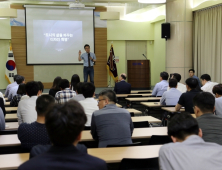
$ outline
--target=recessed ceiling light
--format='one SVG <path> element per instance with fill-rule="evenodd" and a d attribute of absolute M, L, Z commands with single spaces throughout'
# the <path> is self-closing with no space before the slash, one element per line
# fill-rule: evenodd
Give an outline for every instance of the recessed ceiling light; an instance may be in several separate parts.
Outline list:
<path fill-rule="evenodd" d="M 166 0 L 138 0 L 139 3 L 143 3 L 154 4 L 162 3 L 166 3 Z"/>

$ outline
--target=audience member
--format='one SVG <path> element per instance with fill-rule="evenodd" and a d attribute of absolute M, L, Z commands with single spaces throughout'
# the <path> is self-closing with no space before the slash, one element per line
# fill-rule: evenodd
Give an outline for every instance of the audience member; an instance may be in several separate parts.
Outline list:
<path fill-rule="evenodd" d="M 84 100 L 86 98 L 83 96 L 82 87 L 84 84 L 85 83 L 79 82 L 76 86 L 76 96 L 75 96 L 71 99 L 78 101 Z"/>
<path fill-rule="evenodd" d="M 181 83 L 180 84 L 181 76 L 181 75 L 177 73 L 173 73 L 171 79 L 173 79 L 173 78 L 177 80 L 178 81 L 177 86 L 177 91 L 178 89 L 181 93 L 185 93 L 187 91 L 186 86 L 187 85 L 185 85 Z M 169 86 L 167 89 L 167 92 L 170 88 Z"/>
<path fill-rule="evenodd" d="M 18 129 L 18 137 L 21 143 L 22 148 L 29 150 L 31 150 L 32 147 L 39 144 L 43 145 L 47 145 L 51 143 L 50 142 L 46 129 L 45 124 L 45 114 L 46 114 L 49 107 L 51 105 L 55 103 L 55 99 L 52 96 L 48 95 L 42 95 L 37 98 L 36 102 L 37 120 L 34 122 L 30 124 L 24 123 L 20 124 L 19 128 Z"/>
<path fill-rule="evenodd" d="M 200 80 L 197 76 L 193 75 L 195 74 L 195 70 L 194 69 L 190 69 L 189 72 L 189 74 L 190 78 L 194 78 L 197 79 L 199 87 L 201 88 L 202 85 L 201 84 Z"/>
<path fill-rule="evenodd" d="M 62 78 L 59 76 L 54 79 L 52 88 L 49 90 L 49 95 L 52 95 L 50 96 L 55 97 L 55 95 L 59 90 L 60 92 L 60 89 L 59 84 Z"/>
<path fill-rule="evenodd" d="M 169 85 L 170 89 L 171 90 L 167 91 L 164 92 L 162 97 L 160 101 L 160 104 L 165 105 L 173 105 L 175 106 L 177 104 L 180 97 L 182 93 L 177 89 L 177 85 L 178 83 L 176 79 L 170 79 L 169 81 Z"/>
<path fill-rule="evenodd" d="M 95 92 L 95 86 L 91 83 L 87 82 L 85 83 L 84 83 L 82 87 L 83 95 L 86 98 L 83 100 L 79 101 L 79 102 L 82 106 L 84 109 L 85 113 L 87 117 L 87 121 L 85 125 L 86 126 L 91 126 L 91 121 L 93 112 L 97 111 L 98 110 L 99 110 L 98 106 L 98 102 L 95 100 L 93 96 L 94 96 Z"/>
<path fill-rule="evenodd" d="M 221 169 L 222 165 L 221 156 L 222 158 L 222 147 L 218 144 L 206 142 L 202 139 L 202 132 L 198 125 L 197 120 L 187 113 L 183 113 L 181 114 L 177 114 L 172 118 L 168 124 L 168 135 L 170 136 L 174 143 L 165 144 L 160 148 L 159 155 L 159 160 L 160 170 L 202 170 L 217 169 Z"/>
<path fill-rule="evenodd" d="M 36 121 L 37 117 L 37 113 L 35 109 L 36 105 L 37 96 L 39 95 L 39 86 L 37 82 L 33 81 L 29 82 L 28 82 L 25 87 L 27 95 L 29 96 L 29 98 L 24 100 L 21 100 L 18 105 L 17 116 L 18 116 L 18 120 L 19 126 L 22 123 L 31 123 L 35 121 Z"/>
<path fill-rule="evenodd" d="M 3 98 L 0 98 L 0 107 L 2 110 L 5 118 L 6 110 L 5 112 L 5 107 Z"/>
<path fill-rule="evenodd" d="M 5 119 L 4 114 L 1 108 L 0 109 L 0 131 L 3 130 L 5 130 Z"/>
<path fill-rule="evenodd" d="M 167 91 L 167 88 L 169 85 L 167 81 L 169 76 L 167 72 L 161 72 L 160 75 L 160 82 L 156 84 L 153 90 L 152 95 L 155 96 L 162 96 L 165 91 Z"/>
<path fill-rule="evenodd" d="M 77 85 L 80 81 L 80 79 L 78 75 L 76 74 L 74 74 L 71 79 L 71 84 L 70 89 L 76 92 Z"/>
<path fill-rule="evenodd" d="M 4 96 L 0 91 L 0 98 L 2 98 L 5 105 L 5 100 Z"/>
<path fill-rule="evenodd" d="M 220 117 L 222 117 L 222 84 L 217 84 L 219 85 L 215 85 L 213 88 L 213 93 L 215 96 L 216 97 L 215 102 L 216 115 Z"/>
<path fill-rule="evenodd" d="M 131 84 L 126 82 L 126 79 L 127 77 L 125 73 L 122 73 L 119 77 L 119 82 L 115 84 L 114 90 L 116 94 L 130 94 L 131 92 Z"/>
<path fill-rule="evenodd" d="M 15 86 L 19 86 L 18 85 L 16 81 L 17 76 L 20 76 L 18 75 L 14 75 L 13 80 L 14 78 L 14 82 L 8 85 L 5 92 L 5 97 L 8 97 L 9 93 L 11 88 Z"/>
<path fill-rule="evenodd" d="M 50 170 L 59 169 L 66 170 L 70 169 L 89 170 L 107 170 L 106 162 L 102 160 L 89 155 L 80 151 L 75 147 L 81 138 L 81 133 L 87 120 L 86 116 L 82 107 L 78 102 L 72 100 L 61 105 L 56 105 L 51 108 L 46 115 L 45 119 L 45 123 L 48 134 L 51 141 L 53 145 L 49 150 L 42 154 L 33 158 L 21 165 L 18 169 L 21 170 L 31 169 L 34 170 L 45 169 Z"/>
<path fill-rule="evenodd" d="M 185 111 L 190 113 L 194 113 L 193 106 L 193 102 L 192 100 L 197 93 L 199 93 L 198 89 L 197 91 L 196 89 L 196 85 L 197 87 L 198 83 L 197 79 L 193 78 L 188 78 L 186 81 L 186 85 L 187 91 L 186 93 L 182 93 L 182 94 L 179 99 L 178 103 L 175 108 L 176 111 L 179 111 L 183 105 L 185 107 Z"/>
<path fill-rule="evenodd" d="M 25 84 L 21 83 L 18 88 L 17 93 L 18 94 L 14 96 L 11 101 L 10 104 L 11 107 L 17 107 L 20 100 L 22 96 L 26 95 Z"/>
<path fill-rule="evenodd" d="M 13 97 L 17 94 L 17 89 L 18 91 L 19 84 L 24 83 L 25 83 L 25 80 L 23 76 L 17 76 L 16 80 L 17 86 L 11 87 L 10 90 L 8 97 L 8 101 L 9 99 L 11 101 Z"/>
<path fill-rule="evenodd" d="M 203 86 L 201 88 L 202 91 L 207 92 L 211 92 L 209 93 L 213 94 L 212 90 L 214 86 L 218 84 L 219 83 L 213 82 L 211 82 L 211 78 L 210 75 L 206 74 L 204 74 L 199 78 L 201 78 L 201 82 Z"/>
<path fill-rule="evenodd" d="M 103 90 L 99 95 L 98 101 L 98 105 L 100 110 L 94 112 L 92 116 L 91 125 L 91 132 L 93 139 L 98 140 L 99 140 L 99 147 L 106 147 L 107 145 L 118 144 L 116 145 L 127 144 L 132 144 L 131 136 L 134 128 L 130 114 L 127 110 L 122 108 L 118 108 L 116 105 L 116 95 L 114 91 L 110 90 Z"/>
<path fill-rule="evenodd" d="M 207 92 L 203 92 L 199 94 L 198 94 L 193 98 L 194 110 L 195 114 L 197 118 L 196 119 L 199 125 L 199 126 L 202 130 L 203 134 L 203 138 L 205 142 L 211 142 L 216 143 L 222 145 L 222 130 L 221 132 L 222 126 L 222 118 L 215 115 L 213 113 L 215 109 L 215 98 L 211 93 Z"/>
<path fill-rule="evenodd" d="M 40 81 L 37 82 L 39 86 L 39 96 L 42 95 L 42 94 L 44 90 L 44 86 L 42 82 Z"/>
<path fill-rule="evenodd" d="M 60 82 L 59 86 L 61 90 L 62 91 L 58 91 L 55 96 L 56 102 L 61 104 L 66 102 L 72 98 L 76 95 L 76 92 L 70 89 L 69 82 L 67 79 L 62 79 Z"/>

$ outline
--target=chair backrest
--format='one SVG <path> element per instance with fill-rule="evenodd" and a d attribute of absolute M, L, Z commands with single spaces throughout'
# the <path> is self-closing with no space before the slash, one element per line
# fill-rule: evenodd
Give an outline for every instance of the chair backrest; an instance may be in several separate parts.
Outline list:
<path fill-rule="evenodd" d="M 86 126 L 85 125 L 84 130 L 91 130 L 91 127 L 90 126 Z"/>
<path fill-rule="evenodd" d="M 154 158 L 138 159 L 131 159 L 125 158 L 123 159 L 122 160 L 120 164 L 119 169 L 120 170 L 159 170 L 159 167 L 158 158 Z"/>
<path fill-rule="evenodd" d="M 144 145 L 140 142 L 136 142 L 136 143 L 121 145 L 108 145 L 105 147 L 124 147 L 135 146 L 139 146 Z"/>
<path fill-rule="evenodd" d="M 142 95 L 128 95 L 127 98 L 133 98 L 144 97 Z"/>
<path fill-rule="evenodd" d="M 145 128 L 150 127 L 149 124 L 149 122 L 147 121 L 143 121 L 139 122 L 133 122 L 134 128 Z"/>
<path fill-rule="evenodd" d="M 161 145 L 172 142 L 172 140 L 169 136 L 157 135 L 152 135 L 149 141 L 149 145 Z"/>
<path fill-rule="evenodd" d="M 131 117 L 134 117 L 134 112 L 130 112 Z"/>

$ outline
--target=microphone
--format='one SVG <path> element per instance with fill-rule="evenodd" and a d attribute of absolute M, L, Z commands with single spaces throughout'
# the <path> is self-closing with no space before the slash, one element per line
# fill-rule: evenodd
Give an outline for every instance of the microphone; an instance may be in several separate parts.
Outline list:
<path fill-rule="evenodd" d="M 141 54 L 145 57 L 144 58 L 148 60 L 146 56 L 144 55 L 146 54 Z"/>

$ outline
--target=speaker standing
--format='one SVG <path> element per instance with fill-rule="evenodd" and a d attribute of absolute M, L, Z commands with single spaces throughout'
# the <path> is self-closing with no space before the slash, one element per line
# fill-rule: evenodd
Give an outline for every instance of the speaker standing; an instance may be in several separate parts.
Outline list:
<path fill-rule="evenodd" d="M 84 48 L 86 52 L 81 55 L 81 50 L 79 50 L 79 55 L 78 59 L 79 61 L 83 60 L 84 62 L 83 75 L 84 73 L 84 82 L 87 82 L 88 76 L 89 74 L 90 78 L 90 81 L 93 85 L 94 83 L 94 70 L 93 65 L 94 67 L 94 62 L 96 61 L 96 57 L 94 53 L 90 52 L 90 47 L 87 43 L 84 47 Z"/>

